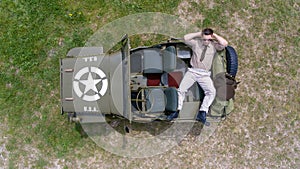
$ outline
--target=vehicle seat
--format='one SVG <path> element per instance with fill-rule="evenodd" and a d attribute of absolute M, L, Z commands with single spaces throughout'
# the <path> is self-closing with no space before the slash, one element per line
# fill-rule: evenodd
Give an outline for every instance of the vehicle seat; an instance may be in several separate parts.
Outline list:
<path fill-rule="evenodd" d="M 131 73 L 142 73 L 142 52 L 137 51 L 139 52 L 135 52 L 131 54 L 130 59 L 130 69 Z"/>
<path fill-rule="evenodd" d="M 146 102 L 146 109 L 149 110 L 151 111 L 149 112 L 163 112 L 165 110 L 166 102 L 165 95 L 163 89 L 164 88 L 149 88 L 145 90 Z"/>
<path fill-rule="evenodd" d="M 166 47 L 162 52 L 163 64 L 163 68 L 164 72 L 170 72 L 175 70 L 176 68 L 176 50 L 175 46 L 170 46 Z"/>
<path fill-rule="evenodd" d="M 154 73 L 152 74 L 145 74 L 145 76 L 147 79 L 147 86 L 160 86 L 161 82 L 161 74 L 159 73 Z"/>
<path fill-rule="evenodd" d="M 163 63 L 162 56 L 160 54 L 160 49 L 146 49 L 144 50 L 143 51 L 143 66 L 144 64 L 143 72 L 144 74 L 153 73 L 162 73 L 163 71 Z"/>
<path fill-rule="evenodd" d="M 179 88 L 179 86 L 183 77 L 183 72 L 181 71 L 173 71 L 175 72 L 164 73 L 161 77 L 161 83 L 165 86 Z"/>
<path fill-rule="evenodd" d="M 171 87 L 164 89 L 164 93 L 166 97 L 166 102 L 165 111 L 169 112 L 176 111 L 177 111 L 178 101 L 178 96 L 176 88 L 172 87 Z"/>
<path fill-rule="evenodd" d="M 168 86 L 170 87 L 174 87 L 178 88 L 180 84 L 183 77 L 183 72 L 179 71 L 177 72 L 172 72 L 168 73 Z"/>
<path fill-rule="evenodd" d="M 158 48 L 144 49 L 143 52 L 143 73 L 147 74 L 148 73 L 157 73 L 170 72 L 176 69 L 176 50 L 175 46 L 169 46 L 162 50 Z"/>
<path fill-rule="evenodd" d="M 170 112 L 175 111 L 177 110 L 178 100 L 178 96 L 176 88 L 172 87 L 164 89 L 162 88 L 150 88 L 145 90 L 146 102 L 146 108 L 147 110 L 151 109 L 150 112 L 163 112 L 165 111 Z"/>

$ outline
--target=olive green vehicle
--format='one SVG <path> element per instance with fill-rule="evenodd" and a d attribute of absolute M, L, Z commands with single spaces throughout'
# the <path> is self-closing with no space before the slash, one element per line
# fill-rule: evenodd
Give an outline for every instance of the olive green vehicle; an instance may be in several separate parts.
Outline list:
<path fill-rule="evenodd" d="M 80 122 L 81 124 L 90 123 L 101 123 L 106 122 L 106 115 L 112 115 L 127 119 L 131 122 L 148 122 L 156 120 L 166 120 L 166 115 L 177 110 L 177 90 L 183 76 L 187 70 L 192 53 L 191 49 L 179 39 L 173 39 L 163 43 L 148 47 L 140 47 L 133 49 L 130 48 L 129 40 L 126 35 L 121 41 L 120 49 L 113 53 L 105 52 L 102 47 L 80 47 L 71 49 L 68 53 L 66 57 L 60 60 L 61 92 L 61 106 L 62 114 L 67 113 L 70 120 Z M 217 82 L 216 86 L 221 86 L 221 88 L 228 88 L 228 79 L 234 79 L 237 72 L 237 56 L 235 50 L 229 46 L 224 51 L 217 53 L 213 61 L 212 74 L 212 78 Z M 187 92 L 183 107 L 176 121 L 194 121 L 196 115 L 204 95 L 203 90 L 196 82 Z M 222 97 L 226 91 L 217 89 L 217 96 L 209 111 L 208 120 L 212 117 L 223 117 L 229 114 L 233 109 L 234 97 L 226 98 Z M 223 75 L 223 82 L 217 79 L 218 75 Z"/>

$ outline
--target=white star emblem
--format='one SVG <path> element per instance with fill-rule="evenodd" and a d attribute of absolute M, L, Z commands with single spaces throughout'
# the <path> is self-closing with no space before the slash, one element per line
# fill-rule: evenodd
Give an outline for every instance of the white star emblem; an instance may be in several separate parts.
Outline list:
<path fill-rule="evenodd" d="M 93 79 L 91 71 L 90 73 L 89 71 L 88 78 L 87 80 L 80 80 L 79 82 L 83 84 L 84 86 L 85 84 L 85 88 L 84 93 L 85 94 L 91 90 L 92 90 L 97 93 L 98 93 L 98 90 L 96 86 L 98 83 L 102 81 L 102 79 Z"/>
<path fill-rule="evenodd" d="M 83 68 L 77 72 L 74 78 L 73 85 L 74 92 L 75 92 L 77 96 L 86 101 L 94 101 L 98 100 L 103 96 L 104 96 L 108 88 L 108 80 L 106 77 L 105 73 L 100 69 L 96 67 L 85 67 Z M 88 74 L 87 79 L 82 79 L 80 78 L 86 74 Z M 102 89 L 98 89 L 97 86 L 100 82 L 102 83 L 101 88 Z M 84 87 L 84 91 L 81 90 L 80 85 L 81 83 Z M 98 75 L 96 76 L 99 77 L 94 79 L 93 75 Z M 94 91 L 95 93 L 93 94 L 89 91 Z"/>

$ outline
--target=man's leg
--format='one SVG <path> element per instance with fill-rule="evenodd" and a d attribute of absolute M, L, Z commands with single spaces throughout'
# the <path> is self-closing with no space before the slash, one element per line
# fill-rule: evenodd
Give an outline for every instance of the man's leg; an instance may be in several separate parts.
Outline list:
<path fill-rule="evenodd" d="M 201 121 L 204 125 L 209 126 L 210 124 L 210 123 L 206 121 L 206 115 L 208 111 L 210 106 L 214 100 L 216 94 L 216 90 L 215 89 L 211 78 L 210 77 L 210 73 L 206 73 L 208 74 L 204 74 L 201 76 L 197 77 L 197 81 L 203 90 L 204 90 L 205 96 L 202 103 L 201 102 L 201 106 L 196 118 L 197 121 Z"/>
<path fill-rule="evenodd" d="M 180 110 L 182 109 L 184 98 L 185 100 L 185 95 L 187 91 L 195 82 L 196 81 L 195 78 L 194 74 L 192 72 L 188 71 L 184 76 L 182 80 L 178 89 L 178 105 L 177 109 Z"/>
<path fill-rule="evenodd" d="M 208 111 L 210 106 L 214 100 L 216 95 L 216 90 L 213 84 L 213 82 L 210 76 L 209 75 L 205 75 L 203 76 L 199 77 L 198 76 L 197 81 L 203 90 L 204 90 L 205 96 L 201 105 L 200 110 L 201 111 L 209 112 Z"/>
<path fill-rule="evenodd" d="M 193 85 L 195 81 L 195 77 L 194 77 L 193 73 L 192 73 L 188 71 L 184 76 L 180 84 L 178 91 L 178 104 L 177 109 L 178 111 L 173 112 L 169 115 L 168 115 L 166 119 L 169 121 L 173 120 L 173 119 L 178 117 L 179 112 L 182 108 L 184 99 L 185 98 L 185 94 L 189 88 Z"/>

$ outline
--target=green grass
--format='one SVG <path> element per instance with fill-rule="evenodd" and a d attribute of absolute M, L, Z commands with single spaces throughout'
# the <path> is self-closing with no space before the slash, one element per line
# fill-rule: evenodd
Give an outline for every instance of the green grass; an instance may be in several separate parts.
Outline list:
<path fill-rule="evenodd" d="M 6 149 L 10 152 L 9 159 L 9 168 L 17 168 L 21 165 L 43 168 L 51 164 L 51 159 L 61 159 L 72 160 L 74 156 L 74 151 L 78 151 L 78 147 L 90 147 L 81 151 L 79 157 L 85 158 L 93 156 L 93 149 L 98 148 L 89 138 L 82 138 L 76 126 L 67 122 L 66 116 L 60 116 L 59 58 L 64 57 L 68 50 L 74 47 L 83 46 L 90 36 L 104 25 L 121 17 L 140 12 L 162 12 L 177 15 L 177 7 L 181 1 L 143 0 L 125 1 L 92 0 L 80 1 L 68 0 L 58 1 L 21 0 L 17 1 L 3 0 L 0 3 L 0 96 L 0 122 L 5 124 L 3 134 L 7 136 Z M 203 15 L 204 19 L 193 18 L 199 27 L 212 27 L 229 40 L 230 44 L 236 48 L 239 54 L 240 66 L 238 76 L 242 82 L 237 92 L 236 107 L 235 111 L 230 117 L 221 130 L 230 133 L 232 128 L 238 128 L 241 124 L 233 118 L 242 119 L 241 122 L 247 123 L 248 130 L 253 137 L 264 138 L 266 134 L 283 133 L 287 130 L 299 138 L 299 126 L 299 100 L 300 96 L 298 91 L 299 81 L 300 29 L 299 2 L 295 0 L 281 1 L 245 1 L 228 1 L 214 0 L 214 8 L 208 8 L 208 4 L 203 2 L 191 4 L 188 15 L 199 13 Z M 160 35 L 131 36 L 133 47 L 140 45 L 151 45 L 167 38 Z M 247 139 L 237 139 L 246 133 L 241 132 L 234 135 L 230 134 L 226 137 L 228 142 L 231 140 L 239 146 L 238 150 L 246 150 Z M 277 165 L 283 160 L 291 160 L 286 156 L 293 148 L 288 148 L 285 152 L 275 151 L 274 156 L 266 159 L 271 162 L 273 157 Z M 41 155 L 35 159 L 29 159 L 29 151 L 26 146 L 35 148 Z M 276 146 L 281 147 L 284 135 L 280 134 L 274 141 Z M 262 144 L 257 144 L 253 151 L 261 152 L 261 149 L 269 149 Z M 239 152 L 240 158 L 235 160 L 235 165 L 248 159 L 242 158 L 243 153 Z M 277 131 L 281 123 L 285 124 L 281 131 Z M 257 126 L 266 126 L 258 131 Z M 271 95 L 265 95 L 266 91 L 271 91 Z M 215 150 L 224 153 L 229 150 Z M 269 115 L 265 118 L 261 112 Z M 262 158 L 263 154 L 258 154 L 258 158 Z M 299 154 L 299 149 L 292 150 Z M 102 157 L 107 160 L 111 157 Z M 235 16 L 239 16 L 236 22 Z M 114 156 L 116 160 L 121 159 Z M 104 151 L 99 151 L 104 155 Z"/>
<path fill-rule="evenodd" d="M 11 153 L 10 158 L 10 165 L 17 165 L 18 159 L 22 158 L 22 153 L 29 154 L 23 148 L 24 143 L 38 148 L 42 154 L 51 154 L 57 157 L 62 157 L 73 148 L 83 143 L 78 132 L 76 132 L 73 125 L 67 123 L 65 118 L 59 115 L 59 67 L 58 63 L 60 57 L 64 55 L 69 48 L 84 45 L 85 38 L 92 33 L 91 29 L 79 25 L 88 21 L 82 16 L 73 15 L 73 18 L 69 18 L 66 4 L 63 4 L 59 1 L 44 2 L 34 1 L 20 1 L 16 2 L 6 1 L 1 1 L 1 18 L 3 18 L 1 25 L 6 25 L 6 29 L 0 32 L 5 32 L 1 37 L 1 42 L 6 42 L 1 47 L 1 90 L 1 119 L 8 118 L 8 128 L 7 133 L 10 137 L 7 146 Z M 46 164 L 43 159 L 36 160 L 37 166 L 42 166 Z M 64 39 L 64 43 L 61 47 L 58 43 L 60 39 Z"/>
<path fill-rule="evenodd" d="M 75 147 L 79 147 L 85 144 L 94 144 L 88 139 L 83 139 L 74 125 L 68 123 L 66 117 L 60 115 L 59 86 L 59 58 L 63 57 L 70 48 L 79 46 L 83 46 L 88 37 L 94 34 L 90 24 L 97 21 L 98 27 L 103 26 L 105 23 L 129 14 L 144 11 L 163 11 L 168 12 L 177 6 L 177 1 L 157 3 L 152 7 L 153 1 L 144 2 L 140 1 L 123 3 L 120 1 L 83 1 L 80 3 L 73 1 L 39 1 L 35 0 L 27 1 L 1 1 L 0 7 L 1 27 L 1 42 L 3 42 L 0 48 L 1 80 L 0 87 L 1 119 L 8 119 L 8 124 L 5 133 L 10 136 L 6 147 L 10 154 L 10 166 L 17 166 L 20 159 L 27 153 L 24 149 L 23 145 L 32 145 L 38 149 L 43 154 L 47 154 L 57 158 L 65 157 L 74 150 Z M 36 167 L 41 168 L 47 164 L 43 158 L 39 158 L 36 162 Z M 112 11 L 120 11 L 115 13 L 111 15 Z"/>

